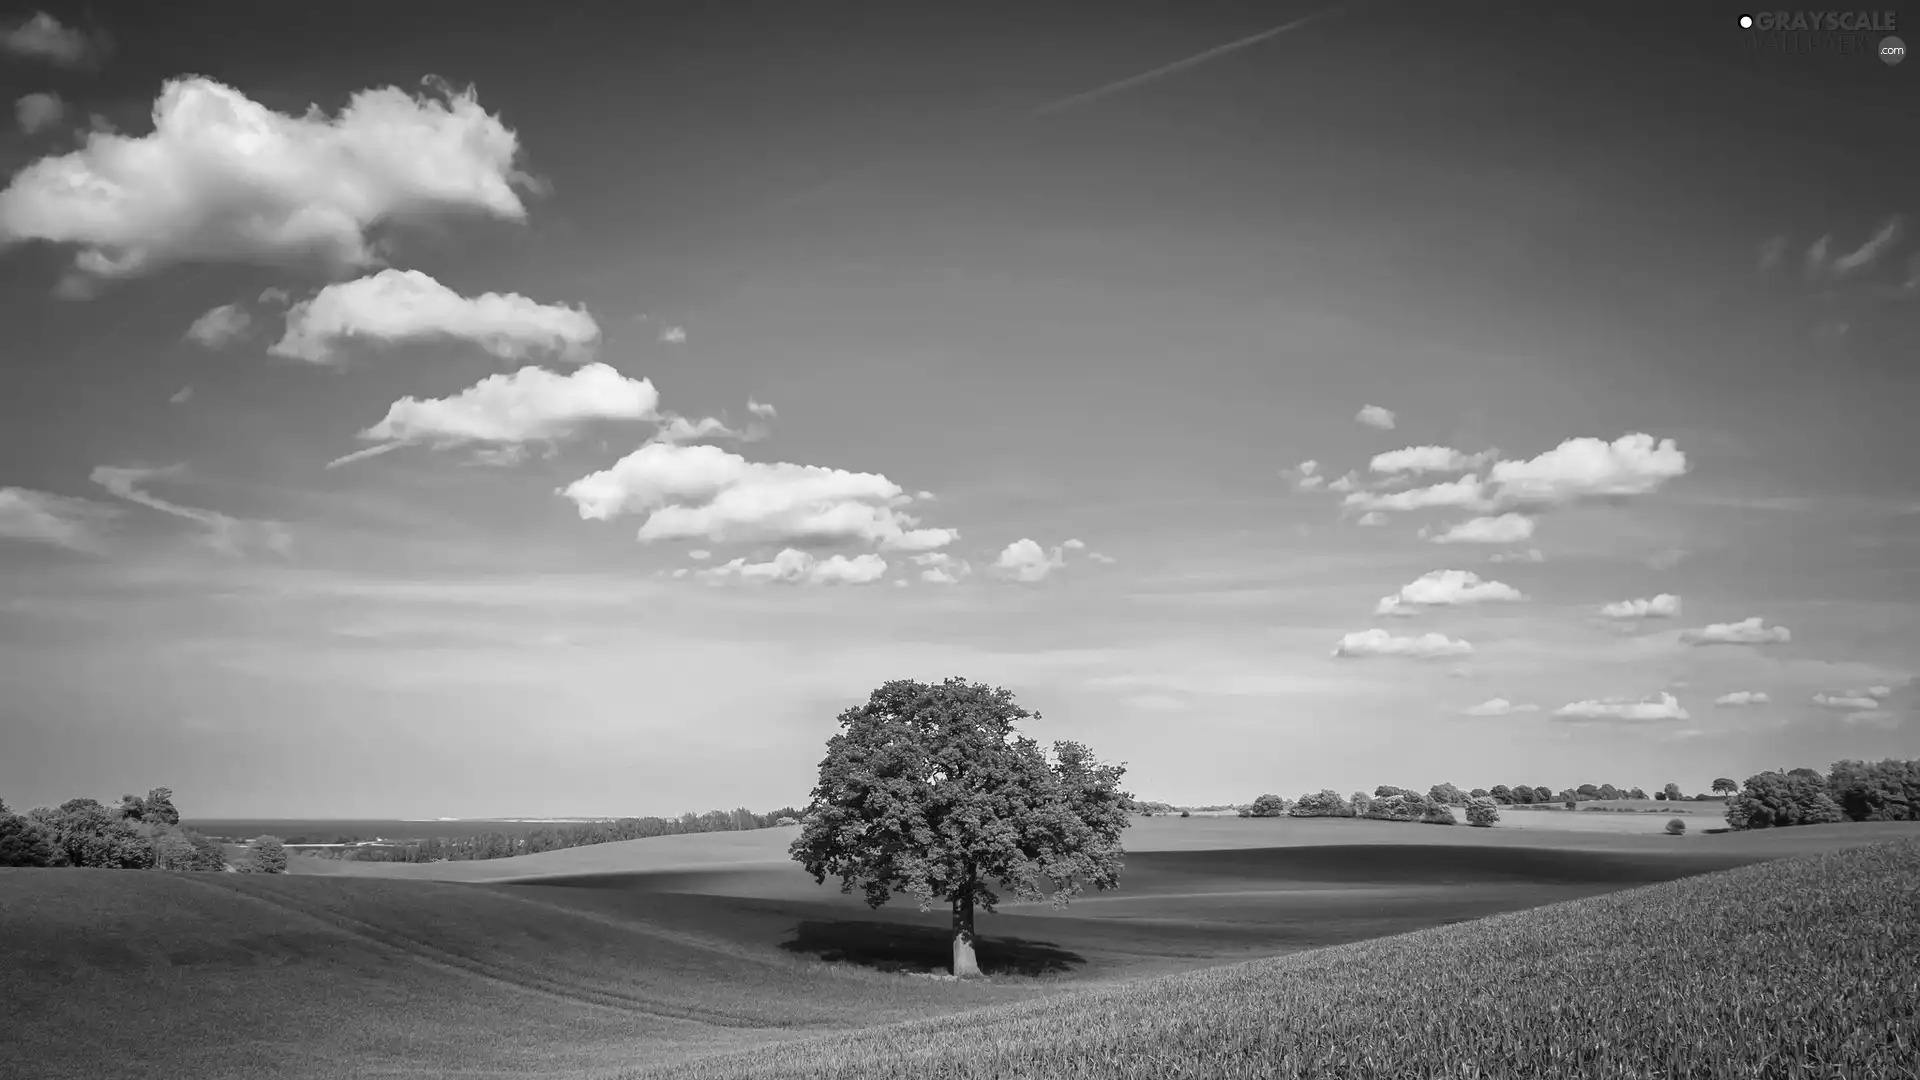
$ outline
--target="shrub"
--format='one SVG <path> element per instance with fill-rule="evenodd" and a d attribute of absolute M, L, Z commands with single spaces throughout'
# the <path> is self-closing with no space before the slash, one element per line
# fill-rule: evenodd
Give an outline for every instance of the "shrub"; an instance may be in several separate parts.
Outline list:
<path fill-rule="evenodd" d="M 1466 813 L 1468 824 L 1474 827 L 1491 827 L 1499 821 L 1499 804 L 1490 796 L 1481 796 L 1473 799 L 1467 804 Z"/>
<path fill-rule="evenodd" d="M 1810 770 L 1796 770 L 1791 773 L 1765 772 L 1749 777 L 1740 793 L 1728 799 L 1725 815 L 1729 827 L 1738 830 L 1829 823 L 1845 820 L 1845 814 L 1829 793 L 1826 780 Z"/>
<path fill-rule="evenodd" d="M 1190 818 L 1191 812 L 1184 809 L 1180 811 L 1180 818 Z"/>
<path fill-rule="evenodd" d="M 253 840 L 249 845 L 249 856 L 247 870 L 254 873 L 283 874 L 287 869 L 287 856 L 282 842 L 279 838 L 271 836 L 261 836 Z"/>
<path fill-rule="evenodd" d="M 1679 818 L 1672 818 L 1665 824 L 1665 832 L 1670 835 L 1676 836 L 1683 835 L 1686 831 L 1687 827 L 1685 821 Z"/>
<path fill-rule="evenodd" d="M 1420 819 L 1422 823 L 1448 826 L 1457 825 L 1458 821 L 1454 816 L 1451 809 L 1447 804 L 1430 800 L 1422 810 Z"/>
<path fill-rule="evenodd" d="M 1577 804 L 1576 800 L 1571 798 L 1564 801 L 1564 807 L 1569 810 L 1576 809 Z"/>
<path fill-rule="evenodd" d="M 783 816 L 776 819 L 775 823 L 776 827 L 792 826 L 801 824 L 796 818 L 789 816 Z"/>
<path fill-rule="evenodd" d="M 1445 782 L 1431 786 L 1428 795 L 1429 802 L 1451 805 L 1464 804 L 1466 797 L 1458 787 L 1449 782 Z"/>
<path fill-rule="evenodd" d="M 1356 791 L 1349 798 L 1348 802 L 1356 816 L 1367 816 L 1373 800 L 1365 791 Z"/>
<path fill-rule="evenodd" d="M 1288 809 L 1288 815 L 1295 817 L 1355 817 L 1355 809 L 1333 789 L 1323 789 L 1319 792 L 1304 795 Z"/>
<path fill-rule="evenodd" d="M 1253 803 L 1250 809 L 1250 816 L 1257 817 L 1275 817 L 1282 816 L 1287 810 L 1286 800 L 1282 797 L 1274 794 L 1262 794 Z"/>

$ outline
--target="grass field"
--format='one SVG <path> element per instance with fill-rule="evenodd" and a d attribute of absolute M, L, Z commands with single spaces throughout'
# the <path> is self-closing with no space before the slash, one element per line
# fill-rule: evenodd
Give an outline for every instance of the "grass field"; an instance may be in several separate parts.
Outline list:
<path fill-rule="evenodd" d="M 1395 945 L 1371 939 L 1428 929 L 1462 964 L 1487 947 L 1448 935 L 1493 933 L 1474 920 L 1786 856 L 1920 835 L 1913 825 L 1845 825 L 1683 838 L 1288 819 L 1151 819 L 1131 829 L 1123 891 L 1086 897 L 1065 909 L 1013 904 L 979 922 L 987 980 L 968 983 L 909 975 L 945 964 L 944 914 L 918 914 L 910 902 L 876 910 L 808 879 L 784 857 L 792 829 L 656 838 L 497 861 L 426 866 L 326 863 L 351 872 L 284 877 L 0 869 L 0 1062 L 33 1062 L 33 1077 L 78 1077 L 609 1076 L 641 1068 L 702 1077 L 745 1075 L 747 1063 L 697 1065 L 710 1055 L 827 1035 L 834 1041 L 779 1054 L 801 1076 L 896 1076 L 902 1053 L 934 1055 L 908 1075 L 1266 1075 L 1191 1071 L 1209 1044 L 1237 1062 L 1260 1044 L 1249 1009 L 1307 1008 L 1279 990 L 1314 971 L 1347 971 Z M 1018 1011 L 1006 1030 L 1033 1033 L 1068 1016 L 1088 1032 L 1069 1062 L 1006 1042 L 996 1058 L 1013 1071 L 944 1071 L 965 1054 L 942 1040 L 986 1022 L 941 1019 L 1001 1005 Z M 1134 1037 L 1070 1011 L 1112 996 L 1165 1021 L 1189 1071 L 1088 1071 L 1102 1054 L 1135 1054 Z M 1374 991 L 1411 1008 L 1407 1038 L 1422 1039 L 1423 994 L 1473 999 L 1472 981 L 1434 980 L 1437 965 L 1416 955 Z M 1735 903 L 1685 892 L 1658 910 L 1717 934 Z M 1538 981 L 1590 960 L 1591 945 L 1528 960 L 1524 979 Z M 1218 965 L 1328 946 L 1351 948 L 1280 960 L 1285 977 Z M 1236 1033 L 1225 1043 L 1194 1042 L 1207 1027 L 1206 1014 Z M 429 875 L 485 871 L 496 880 L 444 881 Z M 851 1072 L 817 1071 L 844 1057 Z M 1583 920 L 1559 915 L 1557 935 Z"/>

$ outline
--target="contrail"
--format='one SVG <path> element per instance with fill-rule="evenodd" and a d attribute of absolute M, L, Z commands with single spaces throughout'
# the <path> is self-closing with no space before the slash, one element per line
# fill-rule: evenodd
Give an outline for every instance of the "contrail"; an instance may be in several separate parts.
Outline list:
<path fill-rule="evenodd" d="M 1342 10 L 1349 5 L 1342 4 L 1215 47 L 1137 75 L 1043 105 L 1032 111 L 1031 116 L 1037 117 L 1055 114 L 1207 62 L 1228 53 L 1248 47 L 1275 36 L 1301 27 Z"/>
<path fill-rule="evenodd" d="M 325 469 L 332 469 L 350 463 L 379 455 L 406 446 L 406 442 L 392 442 L 376 445 L 357 451 L 333 460 L 326 464 Z"/>

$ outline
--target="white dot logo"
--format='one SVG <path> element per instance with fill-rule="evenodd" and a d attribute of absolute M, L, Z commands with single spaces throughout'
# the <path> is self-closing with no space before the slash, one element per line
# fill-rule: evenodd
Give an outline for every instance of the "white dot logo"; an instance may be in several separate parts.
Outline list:
<path fill-rule="evenodd" d="M 1750 15 L 1743 15 L 1739 17 L 1739 24 L 1742 29 L 1751 29 L 1754 24 L 1754 18 Z"/>

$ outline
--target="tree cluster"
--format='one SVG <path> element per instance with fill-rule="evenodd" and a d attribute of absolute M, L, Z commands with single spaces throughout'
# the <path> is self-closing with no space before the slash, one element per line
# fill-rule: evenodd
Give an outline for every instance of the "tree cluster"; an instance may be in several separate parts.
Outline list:
<path fill-rule="evenodd" d="M 1810 768 L 1763 772 L 1747 778 L 1739 792 L 1728 800 L 1726 818 L 1729 828 L 1742 830 L 1852 821 L 1920 821 L 1920 760 L 1887 759 L 1872 763 L 1851 759 L 1834 763 L 1826 775 Z"/>
<path fill-rule="evenodd" d="M 118 805 L 110 806 L 91 798 L 73 798 L 54 808 L 39 807 L 24 815 L 11 812 L 0 799 L 0 866 L 29 867 L 73 867 L 191 871 L 224 871 L 230 867 L 223 845 L 182 826 L 169 788 L 154 788 L 145 796 L 123 795 Z"/>
<path fill-rule="evenodd" d="M 713 810 L 705 814 L 685 813 L 678 818 L 638 817 L 566 826 L 542 826 L 524 834 L 490 833 L 463 837 L 435 838 L 366 844 L 326 850 L 327 857 L 356 861 L 425 863 L 447 861 L 487 860 L 583 846 L 677 834 L 752 830 L 800 823 L 804 812 L 789 805 L 762 815 L 743 808 L 727 811 Z"/>

